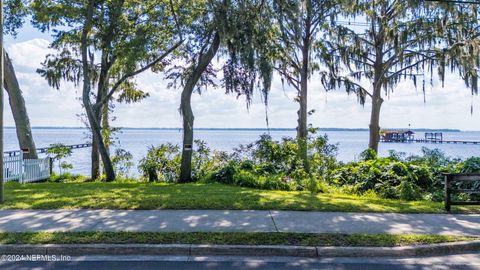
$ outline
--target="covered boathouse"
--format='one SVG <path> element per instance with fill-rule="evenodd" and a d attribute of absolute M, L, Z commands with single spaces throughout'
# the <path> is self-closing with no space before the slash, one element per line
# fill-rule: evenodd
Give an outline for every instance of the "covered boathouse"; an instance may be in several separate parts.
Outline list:
<path fill-rule="evenodd" d="M 415 138 L 414 137 L 414 132 L 410 130 L 385 130 L 381 132 L 381 136 L 380 140 L 383 142 L 414 142 Z"/>

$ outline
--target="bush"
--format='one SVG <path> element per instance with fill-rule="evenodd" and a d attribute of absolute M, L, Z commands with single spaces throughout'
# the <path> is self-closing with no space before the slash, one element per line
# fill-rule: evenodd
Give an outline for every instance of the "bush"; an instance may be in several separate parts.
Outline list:
<path fill-rule="evenodd" d="M 206 181 L 209 182 L 215 182 L 225 184 L 234 184 L 234 176 L 236 173 L 238 169 L 234 161 L 230 161 L 229 163 L 217 170 L 211 173 L 206 177 Z"/>
<path fill-rule="evenodd" d="M 397 193 L 399 198 L 405 200 L 417 200 L 421 199 L 421 194 L 419 188 L 414 183 L 407 181 L 409 180 L 403 180 L 395 189 L 396 193 Z"/>
<path fill-rule="evenodd" d="M 369 148 L 360 153 L 359 157 L 360 159 L 360 161 L 364 161 L 373 160 L 377 159 L 377 154 L 374 150 Z"/>
<path fill-rule="evenodd" d="M 123 149 L 116 149 L 114 154 L 111 159 L 114 169 L 117 175 L 121 177 L 128 177 L 128 174 L 131 168 L 134 164 L 132 160 L 133 160 L 133 155 L 129 152 Z"/>
<path fill-rule="evenodd" d="M 233 178 L 233 182 L 237 185 L 242 187 L 257 188 L 261 185 L 257 181 L 258 177 L 256 176 L 252 173 L 247 171 L 242 170 L 238 170 L 234 175 Z"/>
<path fill-rule="evenodd" d="M 138 168 L 145 178 L 150 182 L 155 181 L 174 182 L 178 179 L 179 175 L 180 167 L 180 158 L 179 147 L 170 143 L 166 143 L 168 144 L 163 144 L 157 147 L 152 146 L 148 149 L 147 156 L 141 159 Z"/>
<path fill-rule="evenodd" d="M 362 153 L 362 161 L 349 163 L 332 171 L 331 177 L 327 178 L 327 182 L 342 189 L 347 192 L 358 194 L 366 194 L 370 192 L 374 192 L 384 198 L 397 198 L 407 200 L 417 200 L 423 198 L 435 201 L 441 200 L 443 192 L 442 173 L 463 172 L 468 172 L 477 170 L 480 166 L 480 158 L 471 158 L 460 164 L 459 160 L 446 157 L 441 151 L 422 148 L 423 155 L 406 157 L 404 153 L 393 152 L 386 158 L 374 158 L 367 150 Z"/>
<path fill-rule="evenodd" d="M 270 176 L 264 177 L 264 180 L 261 186 L 262 189 L 271 190 L 283 190 L 287 191 L 292 189 L 290 187 L 289 184 L 280 176 L 276 176 L 272 175 Z"/>
<path fill-rule="evenodd" d="M 463 173 L 480 173 L 480 157 L 471 157 L 464 161 L 460 166 L 460 172 Z"/>
<path fill-rule="evenodd" d="M 260 139 L 251 144 L 239 146 L 232 155 L 231 158 L 236 161 L 240 170 L 248 171 L 252 175 L 257 176 L 257 187 L 261 188 L 262 184 L 258 184 L 258 179 L 268 179 L 268 187 L 263 187 L 269 189 L 275 185 L 282 189 L 309 190 L 314 193 L 318 190 L 318 181 L 329 176 L 332 170 L 338 166 L 337 162 L 335 158 L 338 150 L 336 145 L 329 144 L 327 135 L 317 137 L 315 129 L 310 129 L 310 134 L 308 140 L 308 161 L 311 172 L 307 172 L 304 167 L 303 160 L 298 157 L 299 147 L 296 139 L 285 137 L 278 141 L 274 141 L 270 135 L 265 134 L 260 136 Z M 288 185 L 284 180 L 288 180 Z"/>

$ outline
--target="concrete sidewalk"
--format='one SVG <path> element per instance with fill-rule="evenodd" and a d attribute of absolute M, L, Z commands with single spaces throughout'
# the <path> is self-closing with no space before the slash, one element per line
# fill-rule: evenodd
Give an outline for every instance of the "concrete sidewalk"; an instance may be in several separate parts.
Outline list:
<path fill-rule="evenodd" d="M 44 231 L 130 231 L 138 232 L 142 231 L 155 232 L 293 232 L 316 233 L 379 233 L 402 234 L 408 233 L 421 234 L 464 235 L 480 235 L 480 215 L 440 214 L 413 214 L 314 212 L 284 211 L 240 210 L 0 210 L 0 232 Z"/>

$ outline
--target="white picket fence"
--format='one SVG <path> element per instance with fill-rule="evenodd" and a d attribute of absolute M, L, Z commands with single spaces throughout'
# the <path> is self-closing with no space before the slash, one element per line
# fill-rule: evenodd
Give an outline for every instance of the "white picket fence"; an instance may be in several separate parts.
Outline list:
<path fill-rule="evenodd" d="M 23 155 L 21 154 L 17 156 L 4 156 L 4 179 L 6 182 L 11 181 L 17 181 L 21 183 L 32 182 L 47 179 L 50 175 L 50 158 L 34 159 L 23 159 Z"/>

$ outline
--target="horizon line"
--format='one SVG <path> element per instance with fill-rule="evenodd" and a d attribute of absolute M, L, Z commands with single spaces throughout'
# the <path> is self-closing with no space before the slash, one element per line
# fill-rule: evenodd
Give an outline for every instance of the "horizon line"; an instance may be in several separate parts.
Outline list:
<path fill-rule="evenodd" d="M 233 128 L 204 127 L 198 127 L 193 130 L 268 130 L 277 130 L 293 131 L 297 128 L 278 127 L 265 128 L 247 128 L 245 127 Z M 130 130 L 181 130 L 184 128 L 178 127 L 114 127 L 116 128 Z M 414 131 L 417 130 L 421 131 L 425 130 L 430 131 L 449 131 L 453 132 L 472 131 L 480 131 L 478 130 L 464 130 L 452 128 L 409 128 Z M 360 128 L 354 127 L 350 128 L 336 127 L 322 127 L 318 130 L 343 131 L 368 131 L 368 128 Z M 71 126 L 35 126 L 31 129 L 88 129 L 87 127 Z M 15 129 L 15 126 L 5 126 L 4 129 Z M 401 129 L 397 127 L 395 128 L 383 128 L 386 129 Z"/>

